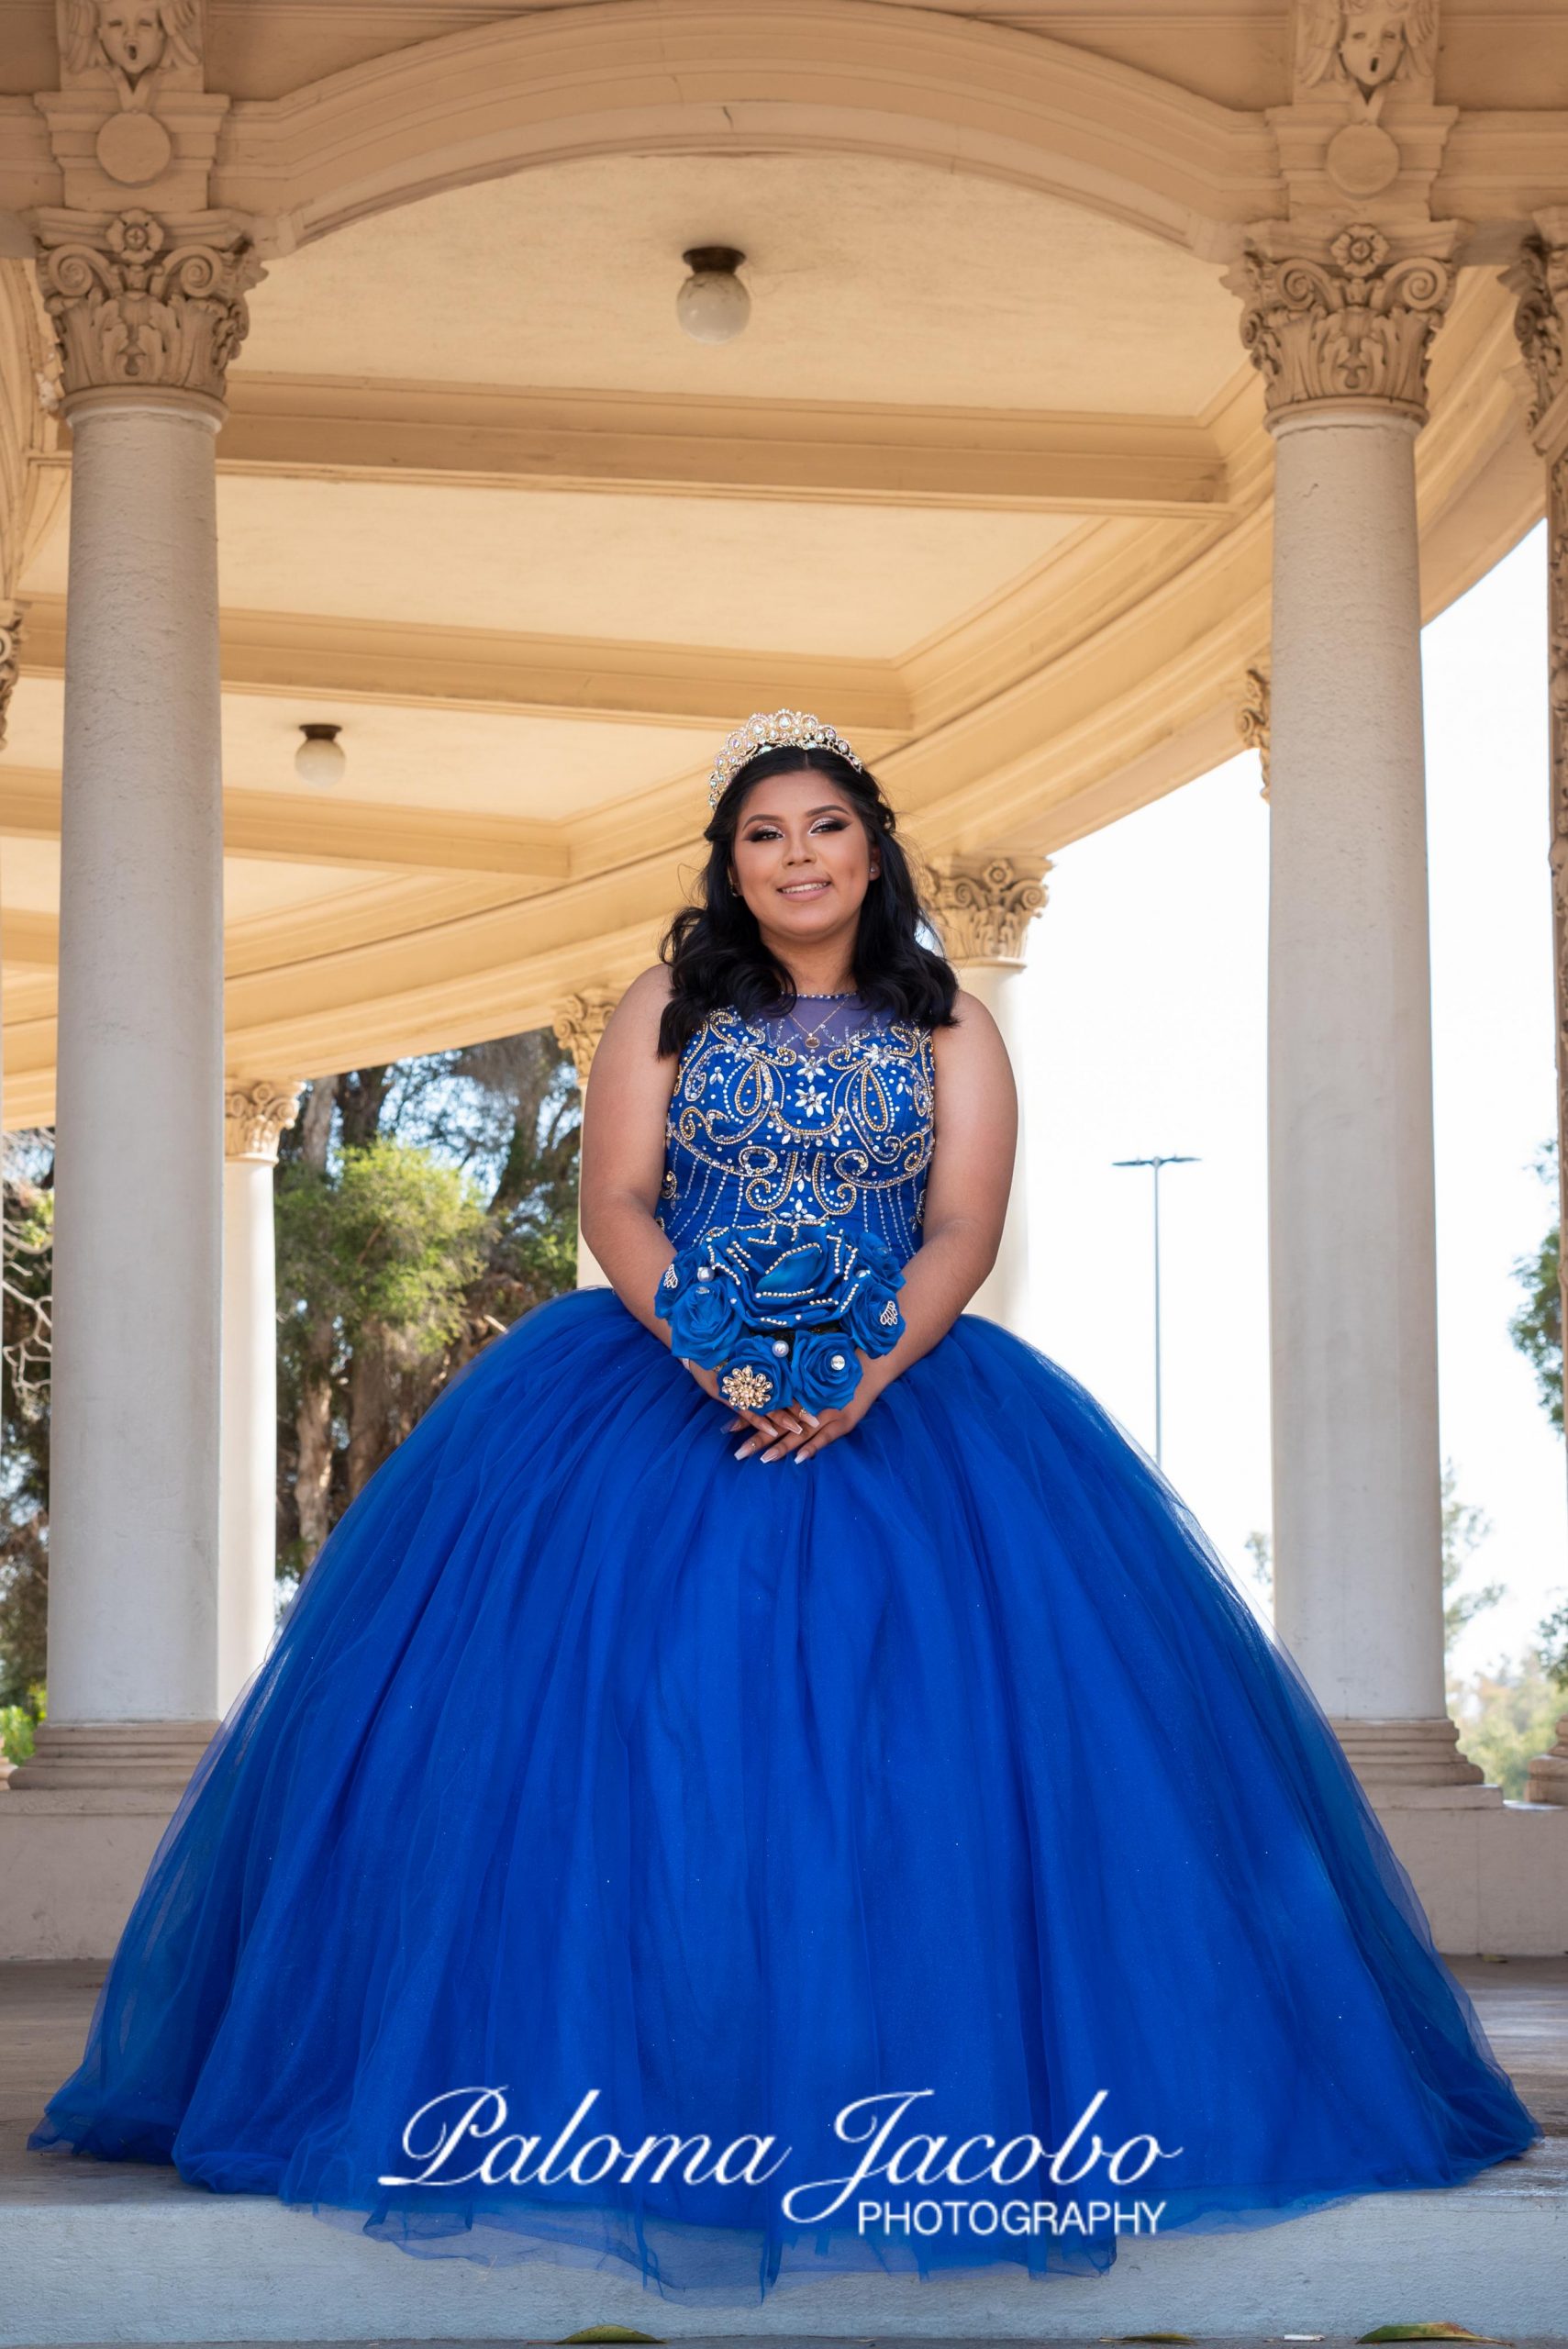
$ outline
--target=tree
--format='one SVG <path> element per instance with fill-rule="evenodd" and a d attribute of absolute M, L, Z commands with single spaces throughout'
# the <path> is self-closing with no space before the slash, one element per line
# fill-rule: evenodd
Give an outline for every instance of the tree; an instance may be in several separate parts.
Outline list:
<path fill-rule="evenodd" d="M 1525 1292 L 1525 1301 L 1507 1325 L 1514 1341 L 1534 1366 L 1540 1402 L 1559 1434 L 1564 1430 L 1562 1295 L 1560 1281 L 1560 1219 L 1555 1219 L 1537 1252 L 1516 1261 L 1512 1273 Z M 1535 1162 L 1538 1174 L 1557 1190 L 1557 1147 L 1554 1141 L 1541 1146 Z"/>
<path fill-rule="evenodd" d="M 578 1091 L 573 1065 L 546 1030 L 403 1063 L 357 1069 L 313 1084 L 281 1152 L 277 1189 L 280 1318 L 280 1564 L 302 1572 L 339 1515 L 452 1376 L 484 1342 L 575 1279 Z"/>
<path fill-rule="evenodd" d="M 0 1711 L 7 1716 L 0 1745 L 13 1762 L 30 1751 L 30 1722 L 42 1715 L 47 1604 L 48 1466 L 52 1277 L 53 1136 L 41 1129 L 6 1135 L 4 1143 L 3 1306 L 3 1388 L 0 1392 L 0 1442 L 5 1446 L 0 1475 Z"/>

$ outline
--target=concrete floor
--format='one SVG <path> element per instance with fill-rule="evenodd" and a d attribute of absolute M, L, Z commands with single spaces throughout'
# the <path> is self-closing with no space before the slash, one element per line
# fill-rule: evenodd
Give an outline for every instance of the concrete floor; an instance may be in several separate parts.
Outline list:
<path fill-rule="evenodd" d="M 25 2152 L 25 2138 L 50 2094 L 79 2059 L 103 1965 L 62 1963 L 0 1966 L 0 2341 L 26 2349 L 93 2349 L 107 2319 L 120 2341 L 169 2342 L 214 2349 L 241 2349 L 275 2284 L 306 2250 L 332 2260 L 369 2251 L 339 2296 L 331 2267 L 272 2335 L 329 2349 L 361 2321 L 354 2349 L 432 2349 L 443 2340 L 554 2341 L 595 2318 L 713 2349 L 757 2342 L 758 2331 L 701 2332 L 664 2303 L 589 2288 L 594 2305 L 567 2294 L 478 2315 L 447 2299 L 420 2306 L 384 2250 L 318 2230 L 261 2197 L 237 2197 L 219 2259 L 250 2316 L 223 2333 L 217 2307 L 192 2324 L 214 2254 L 195 2255 L 183 2285 L 134 2321 L 118 2298 L 83 2291 L 76 2326 L 60 2311 L 60 2285 L 72 2288 L 83 2256 L 110 2258 L 123 2276 L 157 2267 L 171 2215 L 182 2224 L 212 2217 L 212 2198 L 195 2194 L 158 2165 L 49 2164 Z M 1526 2103 L 1552 2140 L 1524 2165 L 1507 2165 L 1432 2203 L 1418 2241 L 1405 2241 L 1418 2217 L 1410 2196 L 1370 2197 L 1315 2221 L 1186 2248 L 1207 2260 L 1252 2262 L 1260 2271 L 1219 2266 L 1208 2289 L 1142 2291 L 1130 2272 L 1098 2308 L 1020 2329 L 1008 2305 L 983 2306 L 954 2341 L 970 2349 L 1030 2337 L 1090 2342 L 1137 2340 L 1145 2322 L 1219 2349 L 1292 2340 L 1339 2349 L 1359 2336 L 1340 2328 L 1367 2308 L 1370 2321 L 1455 2319 L 1482 2335 L 1505 2332 L 1511 2294 L 1517 2349 L 1568 2349 L 1568 1955 L 1558 1959 L 1450 1960 Z M 768 2330 L 769 2342 L 842 2340 L 848 2349 L 920 2338 L 922 2349 L 941 2343 L 947 2329 L 852 2293 L 828 2299 L 809 2333 Z M 1335 2303 L 1319 2286 L 1360 2230 L 1393 2227 L 1386 2262 L 1375 2232 L 1362 2250 L 1362 2282 Z M 47 2256 L 56 2288 L 30 2294 L 24 2268 Z M 1281 2259 L 1300 2272 L 1281 2286 Z M 947 2323 L 970 2317 L 953 2304 Z M 477 2277 L 449 2278 L 467 2291 Z"/>

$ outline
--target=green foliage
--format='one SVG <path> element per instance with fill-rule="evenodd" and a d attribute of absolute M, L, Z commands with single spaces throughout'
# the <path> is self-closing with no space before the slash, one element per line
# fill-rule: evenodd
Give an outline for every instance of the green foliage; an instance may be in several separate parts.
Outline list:
<path fill-rule="evenodd" d="M 47 1598 L 48 1464 L 53 1234 L 52 1135 L 29 1130 L 5 1137 L 3 1253 L 3 1386 L 0 1396 L 0 1717 L 39 1718 L 45 1663 Z M 11 1759 L 19 1760 L 19 1729 L 6 1728 L 3 1743 Z"/>
<path fill-rule="evenodd" d="M 1560 1281 L 1560 1219 L 1554 1220 L 1537 1252 L 1515 1261 L 1513 1275 L 1525 1292 L 1525 1302 L 1509 1321 L 1510 1335 L 1534 1368 L 1540 1399 L 1554 1428 L 1562 1434 L 1564 1429 L 1562 1294 Z M 1535 1161 L 1539 1174 L 1555 1190 L 1557 1183 L 1557 1148 L 1555 1142 L 1543 1145 Z"/>
<path fill-rule="evenodd" d="M 276 1190 L 280 1325 L 279 1562 L 284 1579 L 304 1572 L 339 1516 L 467 1359 L 531 1307 L 572 1286 L 576 1275 L 576 1170 L 580 1098 L 573 1064 L 548 1031 L 535 1031 L 426 1059 L 350 1071 L 313 1085 L 283 1146 Z"/>
<path fill-rule="evenodd" d="M 346 1347 L 394 1336 L 410 1359 L 425 1359 L 450 1345 L 462 1326 L 465 1293 L 484 1263 L 490 1223 L 473 1184 L 461 1170 L 441 1164 L 428 1152 L 385 1137 L 341 1153 L 337 1167 L 320 1173 L 298 1164 L 285 1169 L 276 1192 L 276 1226 L 284 1331 L 306 1310 L 329 1313 Z"/>
<path fill-rule="evenodd" d="M 1507 1661 L 1492 1674 L 1478 1672 L 1449 1689 L 1449 1709 L 1460 1723 L 1462 1746 L 1468 1758 L 1481 1765 L 1487 1782 L 1500 1783 L 1507 1799 L 1524 1798 L 1530 1758 L 1547 1752 L 1555 1742 L 1557 1719 L 1563 1709 L 1561 1691 L 1549 1679 L 1540 1650 L 1530 1647 L 1522 1661 Z"/>

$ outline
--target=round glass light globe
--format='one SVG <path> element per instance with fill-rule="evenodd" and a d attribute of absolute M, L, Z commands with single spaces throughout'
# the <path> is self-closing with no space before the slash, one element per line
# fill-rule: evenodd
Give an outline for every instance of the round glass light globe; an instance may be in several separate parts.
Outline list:
<path fill-rule="evenodd" d="M 328 789 L 339 784 L 346 772 L 347 761 L 346 753 L 339 742 L 327 736 L 308 736 L 296 750 L 294 762 L 296 774 L 302 781 L 317 788 Z"/>
<path fill-rule="evenodd" d="M 676 296 L 676 316 L 681 328 L 689 338 L 704 344 L 716 345 L 728 342 L 745 330 L 751 306 L 748 290 L 732 271 L 696 270 L 681 284 Z"/>

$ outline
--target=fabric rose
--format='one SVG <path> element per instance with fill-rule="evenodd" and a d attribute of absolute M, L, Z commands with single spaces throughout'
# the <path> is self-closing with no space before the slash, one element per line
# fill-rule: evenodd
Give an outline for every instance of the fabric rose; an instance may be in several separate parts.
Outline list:
<path fill-rule="evenodd" d="M 888 1353 L 904 1334 L 906 1322 L 895 1301 L 892 1288 L 879 1280 L 871 1280 L 855 1292 L 843 1319 L 847 1336 L 868 1354 L 880 1355 Z"/>
<path fill-rule="evenodd" d="M 727 1359 L 744 1332 L 744 1324 L 740 1303 L 731 1283 L 717 1275 L 705 1281 L 695 1279 L 677 1292 L 673 1303 L 657 1307 L 671 1326 L 671 1351 L 705 1367 L 716 1367 Z"/>
<path fill-rule="evenodd" d="M 753 1231 L 744 1227 L 733 1235 L 736 1245 L 725 1253 L 725 1268 L 733 1278 L 746 1323 L 785 1329 L 818 1326 L 838 1318 L 844 1284 L 840 1265 L 850 1252 L 845 1242 L 825 1234 L 819 1227 L 784 1225 L 784 1240 L 769 1242 L 764 1227 Z"/>
<path fill-rule="evenodd" d="M 765 1412 L 782 1400 L 785 1359 L 773 1353 L 773 1340 L 762 1332 L 747 1332 L 718 1367 L 717 1386 L 720 1397 L 734 1408 Z"/>
<path fill-rule="evenodd" d="M 803 1331 L 795 1341 L 787 1371 L 789 1399 L 815 1412 L 847 1406 L 861 1380 L 862 1367 L 851 1341 L 844 1333 Z"/>
<path fill-rule="evenodd" d="M 674 1298 L 695 1281 L 699 1267 L 708 1263 L 708 1250 L 704 1242 L 696 1241 L 677 1252 L 662 1274 L 654 1299 L 654 1309 L 661 1318 L 668 1319 L 670 1307 Z"/>
<path fill-rule="evenodd" d="M 858 1256 L 880 1282 L 891 1289 L 902 1285 L 904 1275 L 900 1260 L 880 1235 L 867 1230 L 856 1234 L 855 1244 Z"/>

